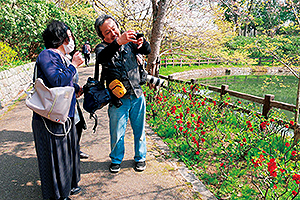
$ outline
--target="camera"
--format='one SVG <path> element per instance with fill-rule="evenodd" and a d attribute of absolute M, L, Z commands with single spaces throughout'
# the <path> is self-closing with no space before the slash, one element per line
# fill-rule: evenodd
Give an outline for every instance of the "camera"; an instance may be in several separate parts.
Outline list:
<path fill-rule="evenodd" d="M 146 79 L 148 83 L 154 84 L 155 86 L 159 86 L 159 87 L 163 86 L 164 82 L 164 80 L 162 79 L 160 79 L 156 77 L 149 75 L 147 75 Z"/>
<path fill-rule="evenodd" d="M 144 37 L 144 34 L 142 33 L 136 33 L 136 40 L 137 40 L 142 37 Z"/>

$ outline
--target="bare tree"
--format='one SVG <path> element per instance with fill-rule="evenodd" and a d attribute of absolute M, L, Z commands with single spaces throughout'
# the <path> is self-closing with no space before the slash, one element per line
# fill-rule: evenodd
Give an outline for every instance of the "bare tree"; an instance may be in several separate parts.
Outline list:
<path fill-rule="evenodd" d="M 157 76 L 158 76 L 158 65 L 160 49 L 162 41 L 164 24 L 167 13 L 168 7 L 170 6 L 171 0 L 152 0 L 153 17 L 152 24 L 151 38 L 150 40 L 151 52 L 148 57 L 148 61 L 147 70 L 151 74 Z"/>

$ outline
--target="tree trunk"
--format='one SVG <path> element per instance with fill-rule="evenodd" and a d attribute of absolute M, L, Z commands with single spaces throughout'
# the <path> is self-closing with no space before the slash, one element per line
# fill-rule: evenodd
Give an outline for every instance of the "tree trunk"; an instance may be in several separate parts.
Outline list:
<path fill-rule="evenodd" d="M 158 58 L 160 50 L 162 38 L 163 36 L 163 31 L 164 23 L 167 11 L 168 8 L 170 4 L 169 0 L 159 0 L 161 1 L 156 0 L 152 0 L 153 14 L 153 25 L 151 33 L 150 44 L 151 48 L 151 52 L 148 57 L 148 61 L 147 70 L 151 75 L 158 76 L 159 66 L 159 58 Z"/>

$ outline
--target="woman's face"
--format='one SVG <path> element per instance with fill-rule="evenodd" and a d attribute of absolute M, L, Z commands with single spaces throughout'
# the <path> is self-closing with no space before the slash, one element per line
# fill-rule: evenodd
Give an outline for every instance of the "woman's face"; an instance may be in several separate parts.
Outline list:
<path fill-rule="evenodd" d="M 72 36 L 71 32 L 68 28 L 67 32 L 68 38 L 65 39 L 63 44 L 66 45 L 68 45 L 70 40 L 73 39 Z"/>
<path fill-rule="evenodd" d="M 107 18 L 100 28 L 100 32 L 101 31 L 104 38 L 103 40 L 108 43 L 112 43 L 116 38 L 120 36 L 120 32 L 118 27 L 114 20 L 110 18 Z"/>

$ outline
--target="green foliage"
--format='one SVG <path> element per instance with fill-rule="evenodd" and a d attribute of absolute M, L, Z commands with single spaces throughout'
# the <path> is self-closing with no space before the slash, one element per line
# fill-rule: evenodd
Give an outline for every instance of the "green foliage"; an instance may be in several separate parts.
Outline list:
<path fill-rule="evenodd" d="M 9 44 L 18 54 L 18 59 L 34 60 L 37 56 L 44 48 L 42 33 L 48 24 L 53 20 L 59 20 L 65 22 L 70 27 L 76 38 L 77 50 L 80 50 L 85 40 L 89 38 L 92 45 L 97 44 L 97 37 L 93 29 L 94 19 L 86 16 L 75 16 L 63 11 L 62 9 L 57 7 L 54 3 L 44 0 L 5 0 L 0 3 L 2 9 L 0 11 L 0 41 Z"/>
<path fill-rule="evenodd" d="M 276 45 L 277 49 L 276 50 L 279 54 L 279 56 L 288 55 L 298 55 L 300 52 L 300 37 L 298 36 L 280 36 L 272 38 L 268 37 L 253 37 L 237 36 L 230 41 L 226 43 L 226 46 L 230 49 L 234 51 L 238 49 L 244 49 L 248 51 L 249 53 L 249 57 L 252 58 L 267 57 L 271 57 L 269 56 L 271 55 L 264 51 L 260 51 L 260 50 L 256 45 L 256 43 L 260 43 L 261 46 L 266 46 L 270 43 L 275 43 L 279 45 Z"/>

